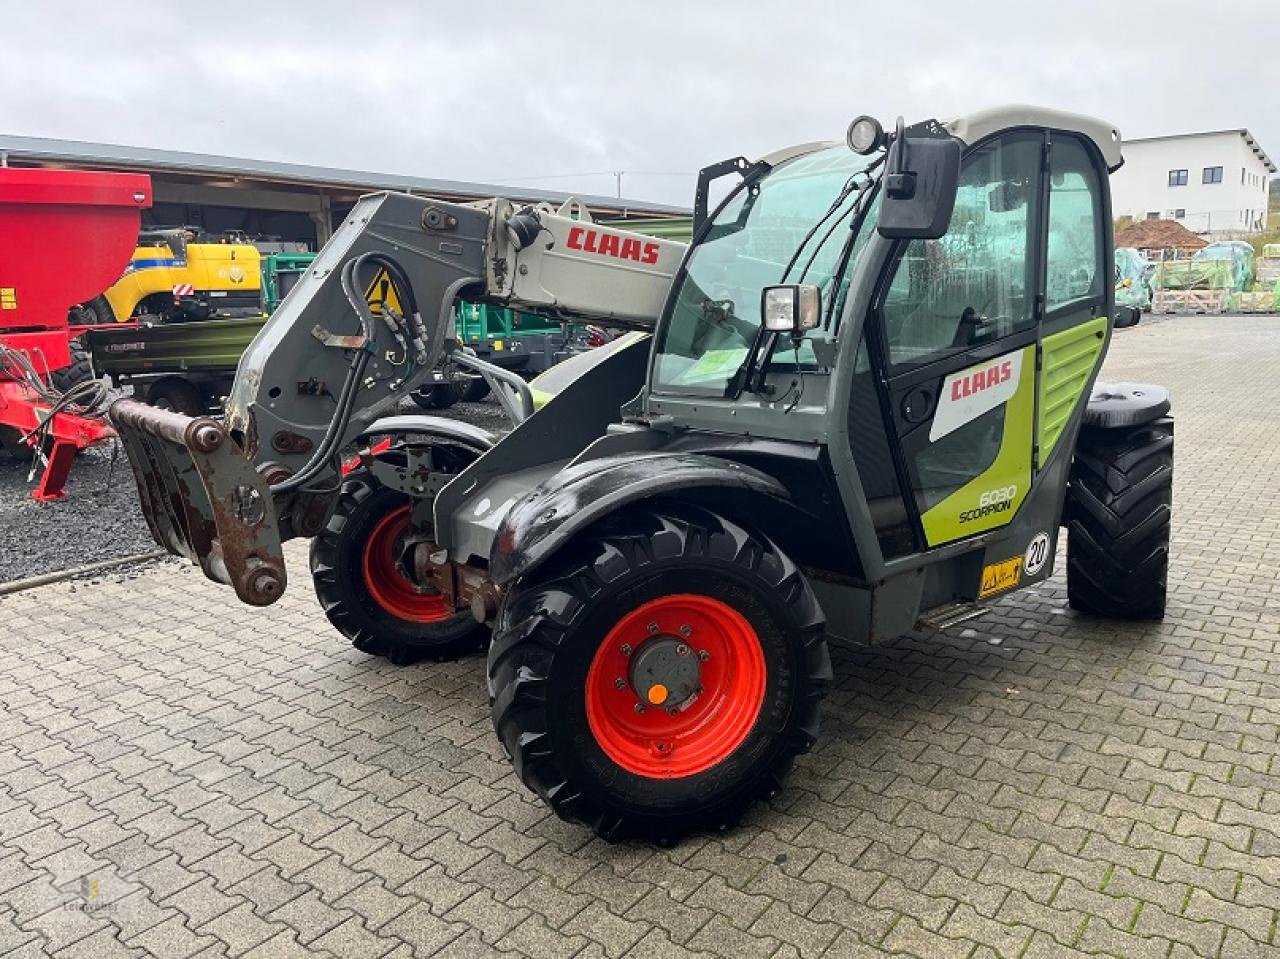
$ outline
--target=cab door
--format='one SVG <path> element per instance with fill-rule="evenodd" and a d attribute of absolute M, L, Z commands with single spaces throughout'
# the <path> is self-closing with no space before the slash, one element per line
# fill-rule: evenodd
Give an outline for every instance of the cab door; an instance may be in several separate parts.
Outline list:
<path fill-rule="evenodd" d="M 1043 306 L 1044 167 L 1047 139 L 1044 131 L 1026 130 L 1003 134 L 970 148 L 962 162 L 958 195 L 948 233 L 942 239 L 904 243 L 887 271 L 874 306 L 872 354 L 905 502 L 925 547 L 932 547 L 1003 526 L 1011 520 L 1033 483 L 1036 432 L 1038 324 Z"/>

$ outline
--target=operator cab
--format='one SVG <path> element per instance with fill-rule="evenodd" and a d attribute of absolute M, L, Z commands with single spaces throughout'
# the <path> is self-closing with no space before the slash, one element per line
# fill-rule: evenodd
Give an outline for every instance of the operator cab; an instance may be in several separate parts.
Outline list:
<path fill-rule="evenodd" d="M 724 431 L 727 417 L 753 437 L 811 444 L 823 451 L 809 485 L 838 489 L 848 517 L 845 540 L 855 576 L 871 580 L 933 549 L 1010 525 L 1049 467 L 1052 454 L 1104 349 L 1113 308 L 1108 173 L 1122 163 L 1119 133 L 1103 121 L 1030 107 L 1008 107 L 943 122 L 927 121 L 887 133 L 870 117 L 853 121 L 846 141 L 804 145 L 749 164 L 717 164 L 712 174 L 742 177 L 715 211 L 695 210 L 695 241 L 679 273 L 655 336 L 648 385 L 637 408 L 691 431 Z"/>

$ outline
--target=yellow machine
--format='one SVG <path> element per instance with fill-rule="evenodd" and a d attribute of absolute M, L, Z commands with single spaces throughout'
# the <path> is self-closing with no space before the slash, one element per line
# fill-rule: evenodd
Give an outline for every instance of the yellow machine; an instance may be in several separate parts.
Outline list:
<path fill-rule="evenodd" d="M 260 312 L 260 253 L 251 243 L 225 240 L 199 241 L 195 230 L 179 228 L 144 231 L 123 276 L 104 294 L 73 309 L 72 322 L 76 325 L 122 323 L 141 313 L 169 321 L 204 319 L 217 315 L 241 315 Z"/>

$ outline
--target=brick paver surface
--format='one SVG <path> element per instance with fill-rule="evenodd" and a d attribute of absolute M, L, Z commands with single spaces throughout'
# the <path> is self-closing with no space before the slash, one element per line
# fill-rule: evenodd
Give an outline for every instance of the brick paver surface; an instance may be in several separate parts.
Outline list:
<path fill-rule="evenodd" d="M 427 955 L 823 957 L 900 953 L 925 957 L 1276 956 L 1280 885 L 1280 502 L 1280 318 L 1172 319 L 1120 333 L 1106 375 L 1170 384 L 1178 417 L 1175 539 L 1169 615 L 1162 624 L 1125 625 L 1083 618 L 1066 609 L 1063 577 L 1008 599 L 963 632 L 836 655 L 837 686 L 825 706 L 823 737 L 779 797 L 726 837 L 690 839 L 671 849 L 607 845 L 552 817 L 517 783 L 492 736 L 479 659 L 398 669 L 352 651 L 320 615 L 296 548 L 287 597 L 264 612 L 237 605 L 230 591 L 171 565 L 122 583 L 58 585 L 3 599 L 0 616 L 0 953 L 100 957 L 148 952 L 162 956 Z"/>

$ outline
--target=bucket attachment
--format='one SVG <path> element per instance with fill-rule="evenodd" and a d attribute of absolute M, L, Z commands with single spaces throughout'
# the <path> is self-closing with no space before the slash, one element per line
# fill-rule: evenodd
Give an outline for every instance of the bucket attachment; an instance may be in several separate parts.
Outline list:
<path fill-rule="evenodd" d="M 126 450 L 139 491 L 142 508 L 155 542 L 173 554 L 184 556 L 199 564 L 209 579 L 232 586 L 241 601 L 263 607 L 278 599 L 285 587 L 286 577 L 281 538 L 270 490 L 265 478 L 254 468 L 222 423 L 208 416 L 191 417 L 123 398 L 111 406 L 110 417 Z"/>

